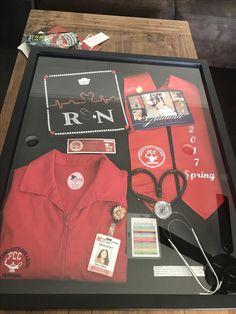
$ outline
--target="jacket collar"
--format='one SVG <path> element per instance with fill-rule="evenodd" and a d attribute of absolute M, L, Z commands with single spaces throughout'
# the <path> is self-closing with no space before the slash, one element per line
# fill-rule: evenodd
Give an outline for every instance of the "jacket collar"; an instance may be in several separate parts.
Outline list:
<path fill-rule="evenodd" d="M 78 168 L 83 167 L 80 172 L 83 172 L 83 168 L 90 176 L 90 168 L 96 169 L 94 179 L 84 194 L 79 204 L 81 208 L 97 200 L 115 202 L 121 204 L 126 204 L 127 175 L 126 171 L 121 170 L 114 165 L 105 155 L 70 155 L 64 154 L 56 150 L 53 150 L 43 155 L 30 163 L 27 167 L 20 185 L 20 191 L 34 194 L 43 195 L 63 210 L 63 205 L 62 198 L 57 187 L 57 183 L 55 177 L 55 168 L 61 165 L 74 165 Z"/>

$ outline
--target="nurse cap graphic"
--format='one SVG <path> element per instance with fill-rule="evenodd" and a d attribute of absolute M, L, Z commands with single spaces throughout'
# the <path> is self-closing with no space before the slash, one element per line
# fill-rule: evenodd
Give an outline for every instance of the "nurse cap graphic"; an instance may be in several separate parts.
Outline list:
<path fill-rule="evenodd" d="M 151 145 L 148 145 L 141 148 L 138 153 L 138 157 L 142 164 L 150 168 L 155 168 L 161 166 L 165 160 L 165 154 L 163 150 L 159 147 Z"/>
<path fill-rule="evenodd" d="M 23 248 L 18 247 L 14 247 L 9 249 L 3 252 L 3 253 L 0 257 L 0 262 L 4 267 L 5 270 L 7 274 L 3 274 L 6 275 L 17 275 L 17 273 L 19 273 L 22 268 L 29 268 L 30 263 L 30 259 L 27 253 Z"/>

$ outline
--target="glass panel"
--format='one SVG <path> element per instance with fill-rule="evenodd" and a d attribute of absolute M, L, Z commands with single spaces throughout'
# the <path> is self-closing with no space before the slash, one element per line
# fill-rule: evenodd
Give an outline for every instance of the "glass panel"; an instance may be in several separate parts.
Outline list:
<path fill-rule="evenodd" d="M 44 290 L 69 293 L 106 294 L 201 294 L 220 289 L 220 285 L 216 277 L 220 277 L 223 268 L 234 263 L 235 230 L 231 228 L 231 222 L 235 220 L 235 208 L 229 186 L 229 178 L 224 165 L 218 137 L 212 118 L 213 109 L 208 102 L 199 68 L 179 66 L 145 64 L 64 58 L 39 57 L 36 68 L 20 132 L 13 163 L 14 177 L 10 178 L 7 201 L 3 209 L 1 248 L 1 277 L 10 281 L 14 279 L 27 279 L 22 286 L 22 293 L 29 292 L 33 283 L 35 291 Z M 211 271 L 207 258 L 211 262 L 217 273 Z M 230 289 L 221 289 L 221 293 L 231 293 Z"/>

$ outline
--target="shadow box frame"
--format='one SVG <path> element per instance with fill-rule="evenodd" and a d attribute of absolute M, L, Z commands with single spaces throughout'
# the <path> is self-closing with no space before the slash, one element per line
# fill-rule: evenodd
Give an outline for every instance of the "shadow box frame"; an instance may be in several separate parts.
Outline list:
<path fill-rule="evenodd" d="M 229 181 L 229 185 L 232 192 L 232 197 L 235 198 L 236 176 L 236 165 L 234 155 L 216 93 L 207 62 L 203 60 L 188 59 L 184 58 L 160 57 L 141 55 L 100 52 L 92 52 L 61 49 L 32 47 L 10 123 L 2 153 L 0 163 L 0 205 L 4 200 L 11 171 L 12 164 L 26 107 L 37 64 L 40 57 L 77 59 L 84 60 L 91 60 L 107 62 L 116 62 L 136 64 L 145 64 L 157 66 L 170 66 L 184 68 L 191 68 L 198 69 L 201 75 L 202 81 L 205 91 L 218 142 Z M 70 283 L 64 287 L 57 281 L 53 284 L 55 289 L 51 289 L 44 280 L 0 280 L 0 308 L 21 310 L 30 309 L 89 309 L 93 310 L 124 309 L 177 309 L 236 308 L 236 295 L 232 294 L 228 295 L 218 294 L 209 296 L 164 294 L 160 295 L 154 293 L 140 294 L 121 294 L 103 293 L 89 294 L 76 292 L 76 283 Z"/>

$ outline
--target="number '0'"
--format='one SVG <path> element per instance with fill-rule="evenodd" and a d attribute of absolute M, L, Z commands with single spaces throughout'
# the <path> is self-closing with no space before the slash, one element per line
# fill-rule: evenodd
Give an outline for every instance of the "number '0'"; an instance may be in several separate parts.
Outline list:
<path fill-rule="evenodd" d="M 192 144 L 196 142 L 196 136 L 192 136 L 190 139 L 190 141 Z"/>

